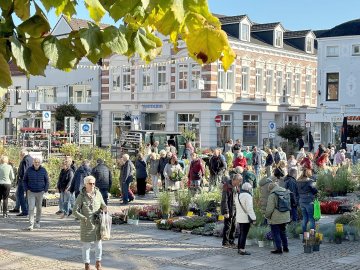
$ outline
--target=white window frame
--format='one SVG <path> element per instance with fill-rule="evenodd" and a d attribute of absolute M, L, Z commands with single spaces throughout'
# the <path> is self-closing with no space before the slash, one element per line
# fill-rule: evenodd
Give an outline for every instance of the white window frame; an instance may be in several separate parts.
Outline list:
<path fill-rule="evenodd" d="M 256 72 L 255 89 L 256 93 L 262 93 L 263 87 L 263 69 L 261 68 L 256 68 Z"/>
<path fill-rule="evenodd" d="M 178 89 L 179 91 L 183 91 L 188 90 L 189 84 L 189 64 L 187 63 L 182 63 L 178 64 L 178 74 L 177 72 L 178 78 Z"/>
<path fill-rule="evenodd" d="M 200 141 L 198 141 L 200 137 L 200 114 L 199 112 L 185 113 L 180 112 L 176 114 L 177 126 L 176 124 L 177 130 L 178 131 L 180 131 L 179 127 L 180 125 L 184 125 L 184 129 L 187 130 L 191 130 L 195 131 L 196 135 L 196 141 L 194 142 L 198 143 Z M 187 121 L 180 121 L 179 118 L 180 115 L 187 115 Z M 192 121 L 190 121 L 190 115 L 194 116 L 193 117 Z M 196 122 L 196 117 L 199 120 L 197 121 Z"/>
<path fill-rule="evenodd" d="M 285 125 L 292 124 L 299 124 L 300 122 L 300 116 L 298 115 L 286 115 L 285 120 Z M 291 121 L 290 119 L 291 117 Z"/>
<path fill-rule="evenodd" d="M 276 72 L 276 93 L 281 94 L 283 89 L 283 71 L 279 70 L 277 71 Z"/>
<path fill-rule="evenodd" d="M 199 90 L 199 80 L 201 80 L 202 79 L 201 74 L 201 67 L 200 65 L 196 63 L 189 64 L 190 70 L 189 74 L 191 74 L 191 90 Z"/>
<path fill-rule="evenodd" d="M 294 85 L 295 89 L 295 95 L 298 96 L 300 95 L 301 89 L 301 74 L 299 73 L 295 73 L 294 77 L 295 83 Z"/>
<path fill-rule="evenodd" d="M 147 66 L 146 66 L 141 69 L 141 72 L 140 81 L 142 88 L 141 86 L 142 91 L 151 91 L 153 88 L 153 70 L 151 67 Z"/>
<path fill-rule="evenodd" d="M 91 85 L 69 85 L 68 92 L 68 102 L 74 104 L 91 104 L 91 100 L 92 92 Z M 74 94 L 76 93 L 80 93 L 81 92 L 80 102 L 78 99 L 78 96 Z M 72 95 L 70 94 L 71 90 L 73 92 Z"/>
<path fill-rule="evenodd" d="M 249 88 L 250 72 L 250 68 L 247 66 L 242 66 L 241 71 L 241 88 L 243 93 L 247 93 L 249 92 Z"/>
<path fill-rule="evenodd" d="M 250 25 L 246 23 L 241 23 L 241 40 L 244 41 L 250 41 Z"/>
<path fill-rule="evenodd" d="M 232 66 L 225 72 L 224 70 L 221 62 L 219 62 L 218 65 L 218 90 L 227 91 L 234 91 L 234 69 L 234 65 L 230 65 Z"/>
<path fill-rule="evenodd" d="M 275 47 L 277 47 L 282 48 L 283 46 L 283 32 L 280 30 L 275 30 L 275 35 L 274 33 L 275 38 L 275 42 L 274 43 Z"/>
<path fill-rule="evenodd" d="M 157 87 L 158 91 L 166 91 L 168 87 L 167 76 L 167 66 L 165 65 L 159 65 L 156 70 L 157 74 Z"/>
<path fill-rule="evenodd" d="M 352 55 L 355 56 L 360 56 L 360 44 L 353 44 L 352 47 Z"/>
<path fill-rule="evenodd" d="M 305 48 L 307 53 L 313 53 L 314 43 L 314 39 L 311 37 L 307 37 L 306 40 Z"/>
<path fill-rule="evenodd" d="M 37 86 L 37 93 L 36 100 L 42 104 L 57 104 L 57 87 L 53 86 Z M 48 92 L 49 90 L 53 90 L 52 96 L 51 93 L 47 93 L 47 99 L 45 96 L 45 92 Z M 42 95 L 42 99 L 41 99 L 38 97 Z"/>
<path fill-rule="evenodd" d="M 272 70 L 266 70 L 266 93 L 271 94 L 273 90 L 273 79 L 274 71 Z"/>
<path fill-rule="evenodd" d="M 327 46 L 326 49 L 326 56 L 329 57 L 339 57 L 339 46 Z"/>
<path fill-rule="evenodd" d="M 248 126 L 247 123 L 249 123 L 249 126 L 254 125 L 255 126 L 256 124 L 257 128 L 257 142 L 250 142 L 254 145 L 259 145 L 260 127 L 260 116 L 257 114 L 244 114 L 243 117 L 243 133 L 244 135 L 244 130 L 245 126 Z M 243 142 L 245 146 L 247 146 L 249 145 L 246 145 L 245 136 L 243 136 Z M 245 121 L 245 118 L 249 118 L 247 119 Z"/>
<path fill-rule="evenodd" d="M 116 72 L 112 74 L 112 83 L 113 81 L 112 87 L 112 91 L 117 92 L 127 92 L 131 90 L 131 68 L 129 67 L 122 67 L 121 69 L 120 67 L 120 72 Z"/>
<path fill-rule="evenodd" d="M 286 95 L 291 95 L 292 89 L 292 73 L 290 72 L 286 72 Z"/>
<path fill-rule="evenodd" d="M 305 78 L 305 86 L 306 84 L 305 91 L 306 91 L 305 94 L 308 98 L 309 97 L 311 96 L 312 86 L 312 76 L 309 74 L 307 74 Z"/>

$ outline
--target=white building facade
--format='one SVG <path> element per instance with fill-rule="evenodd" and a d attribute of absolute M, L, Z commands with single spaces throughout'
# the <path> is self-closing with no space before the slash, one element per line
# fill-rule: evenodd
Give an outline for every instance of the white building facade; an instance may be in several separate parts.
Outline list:
<path fill-rule="evenodd" d="M 196 132 L 198 145 L 202 147 L 212 147 L 222 145 L 228 139 L 241 139 L 244 145 L 256 145 L 261 146 L 278 145 L 282 139 L 276 136 L 276 128 L 289 123 L 305 125 L 305 114 L 316 107 L 317 92 L 316 88 L 317 66 L 317 59 L 314 48 L 314 35 L 310 30 L 293 32 L 285 31 L 280 23 L 264 24 L 253 24 L 247 16 L 220 17 L 224 29 L 229 35 L 231 45 L 237 56 L 235 62 L 227 72 L 224 71 L 220 62 L 202 66 L 187 57 L 187 50 L 181 41 L 178 52 L 173 51 L 165 38 L 162 54 L 148 66 L 135 57 L 130 63 L 126 57 L 115 55 L 103 62 L 108 68 L 102 71 L 101 110 L 102 127 L 101 129 L 102 145 L 112 145 L 118 141 L 122 132 L 131 129 L 178 131 L 191 130 Z M 218 127 L 214 120 L 220 114 L 221 122 Z"/>
<path fill-rule="evenodd" d="M 360 91 L 360 80 L 358 75 L 360 72 L 360 67 L 359 63 L 360 55 L 360 20 L 355 20 L 344 23 L 320 34 L 317 39 L 318 45 L 318 108 L 316 113 L 307 114 L 306 121 L 311 123 L 311 130 L 313 130 L 314 138 L 316 144 L 322 143 L 340 144 L 341 127 L 345 116 L 347 117 L 349 127 L 348 132 L 349 143 L 352 143 L 353 139 L 360 136 L 360 99 L 359 95 Z"/>

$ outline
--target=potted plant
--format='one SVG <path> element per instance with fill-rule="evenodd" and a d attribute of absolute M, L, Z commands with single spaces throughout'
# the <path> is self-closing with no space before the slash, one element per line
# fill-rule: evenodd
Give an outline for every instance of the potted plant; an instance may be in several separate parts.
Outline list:
<path fill-rule="evenodd" d="M 176 196 L 176 200 L 178 203 L 179 211 L 180 215 L 186 215 L 187 211 L 188 213 L 189 206 L 191 202 L 192 197 L 191 196 L 190 192 L 187 190 L 179 190 Z"/>
<path fill-rule="evenodd" d="M 317 233 L 316 232 L 315 237 L 313 245 L 313 251 L 316 252 L 320 251 L 320 245 L 322 241 L 323 237 L 323 234 L 319 233 Z"/>
<path fill-rule="evenodd" d="M 128 224 L 137 225 L 138 225 L 139 221 L 139 215 L 140 209 L 137 207 L 129 207 L 128 212 Z"/>
<path fill-rule="evenodd" d="M 304 253 L 312 253 L 313 251 L 313 247 L 315 240 L 315 235 L 310 234 L 310 232 L 304 232 L 303 236 L 303 240 L 304 246 L 303 244 L 304 249 Z"/>
<path fill-rule="evenodd" d="M 161 192 L 158 198 L 159 204 L 160 210 L 161 208 L 162 217 L 166 219 L 169 218 L 170 214 L 171 204 L 171 196 L 169 192 Z"/>
<path fill-rule="evenodd" d="M 266 235 L 266 228 L 261 226 L 259 226 L 258 228 L 257 226 L 256 233 L 256 237 L 258 242 L 258 246 L 261 248 L 265 247 Z"/>
<path fill-rule="evenodd" d="M 295 229 L 295 235 L 299 236 L 299 239 L 302 240 L 303 240 L 303 233 L 302 226 L 299 224 L 298 224 Z"/>
<path fill-rule="evenodd" d="M 334 241 L 336 244 L 340 244 L 342 243 L 343 235 L 344 237 L 344 232 L 342 231 L 336 231 L 334 235 Z"/>

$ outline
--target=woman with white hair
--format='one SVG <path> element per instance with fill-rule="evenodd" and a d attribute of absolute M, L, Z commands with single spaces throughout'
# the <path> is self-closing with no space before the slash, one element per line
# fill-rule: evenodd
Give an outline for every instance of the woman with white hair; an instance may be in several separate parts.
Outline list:
<path fill-rule="evenodd" d="M 153 191 L 154 191 L 155 199 L 158 195 L 158 184 L 159 166 L 159 160 L 156 153 L 151 153 L 148 161 L 149 167 L 149 173 L 151 177 L 152 181 Z"/>
<path fill-rule="evenodd" d="M 126 205 L 131 201 L 135 199 L 129 188 L 130 185 L 133 180 L 133 174 L 135 167 L 131 160 L 130 159 L 128 154 L 125 154 L 122 156 L 123 164 L 121 167 L 121 173 L 120 180 L 121 188 L 122 192 L 123 204 Z"/>
<path fill-rule="evenodd" d="M 247 164 L 247 160 L 243 153 L 241 152 L 239 152 L 233 162 L 233 167 L 235 168 L 239 166 L 243 168 L 243 169 L 246 168 Z"/>
<path fill-rule="evenodd" d="M 92 176 L 88 176 L 84 178 L 84 186 L 76 200 L 74 211 L 74 216 L 80 220 L 80 239 L 83 244 L 82 247 L 82 258 L 85 265 L 85 270 L 90 270 L 90 259 L 91 243 L 94 242 L 95 248 L 96 269 L 98 270 L 101 269 L 102 249 L 102 244 L 100 232 L 100 224 L 95 223 L 94 215 L 102 211 L 107 211 L 107 208 L 99 189 L 95 187 L 95 178 Z"/>
<path fill-rule="evenodd" d="M 0 204 L 1 206 L 1 201 L 3 201 L 3 217 L 6 218 L 8 217 L 7 210 L 8 203 L 8 199 L 11 187 L 11 184 L 14 179 L 14 173 L 11 165 L 8 164 L 8 157 L 6 156 L 1 156 L 0 159 Z"/>
<path fill-rule="evenodd" d="M 238 253 L 241 255 L 250 255 L 250 253 L 245 250 L 245 244 L 246 240 L 250 227 L 251 223 L 254 224 L 256 220 L 256 216 L 253 208 L 252 187 L 251 183 L 245 183 L 242 185 L 241 192 L 236 196 L 235 200 L 236 218 L 236 222 L 239 223 L 240 231 L 238 242 Z"/>

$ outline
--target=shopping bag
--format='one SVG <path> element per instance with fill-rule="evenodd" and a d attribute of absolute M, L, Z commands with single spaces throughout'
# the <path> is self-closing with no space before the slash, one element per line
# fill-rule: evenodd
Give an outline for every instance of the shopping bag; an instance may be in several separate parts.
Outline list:
<path fill-rule="evenodd" d="M 314 203 L 314 216 L 313 216 L 316 221 L 320 220 L 321 216 L 321 212 L 320 203 L 317 198 L 316 200 L 315 198 Z"/>
<path fill-rule="evenodd" d="M 101 240 L 110 240 L 111 232 L 112 218 L 108 212 L 103 212 L 101 215 L 101 226 L 100 228 Z"/>

